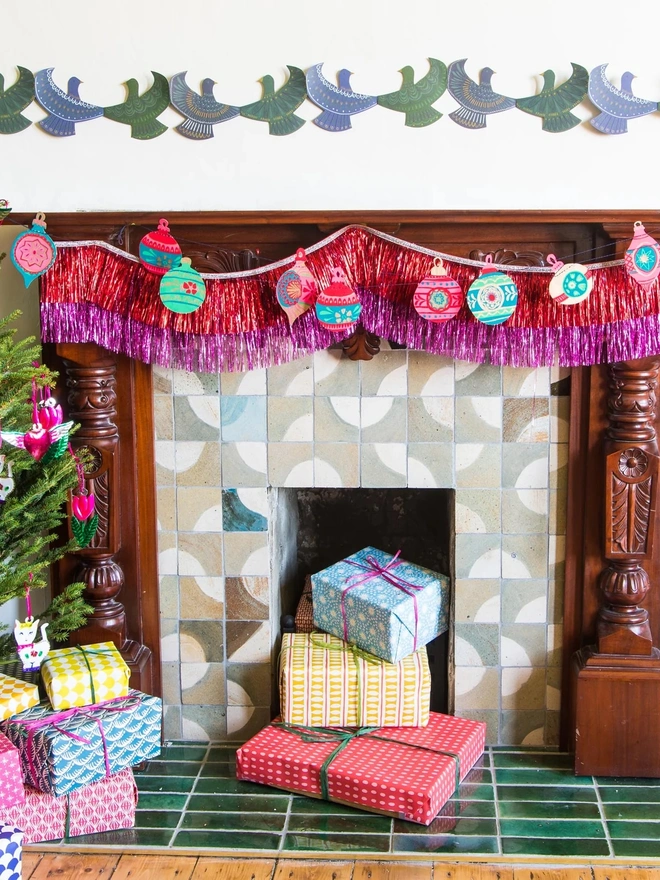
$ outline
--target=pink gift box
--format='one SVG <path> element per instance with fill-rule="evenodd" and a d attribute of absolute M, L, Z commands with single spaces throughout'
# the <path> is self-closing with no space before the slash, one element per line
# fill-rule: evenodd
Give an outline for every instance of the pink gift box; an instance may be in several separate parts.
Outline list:
<path fill-rule="evenodd" d="M 0 732 L 0 808 L 6 808 L 25 803 L 25 794 L 19 753 L 15 746 Z"/>
<path fill-rule="evenodd" d="M 70 837 L 130 828 L 134 827 L 138 793 L 131 769 L 127 768 L 118 773 L 98 781 L 58 798 L 25 785 L 25 803 L 3 811 L 3 821 L 15 824 L 25 832 L 24 843 L 28 844 L 63 838 L 65 834 Z"/>

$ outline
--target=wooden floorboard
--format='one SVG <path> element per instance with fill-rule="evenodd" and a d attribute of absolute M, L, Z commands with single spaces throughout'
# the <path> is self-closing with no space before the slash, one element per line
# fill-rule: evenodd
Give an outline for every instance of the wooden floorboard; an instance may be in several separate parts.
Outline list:
<path fill-rule="evenodd" d="M 180 856 L 158 855 L 145 853 L 137 855 L 122 855 L 112 877 L 112 880 L 152 880 L 190 880 L 198 862 L 197 858 L 193 856 Z"/>
<path fill-rule="evenodd" d="M 93 854 L 87 855 L 71 853 L 47 853 L 42 856 L 37 865 L 33 867 L 30 876 L 30 880 L 70 880 L 78 880 L 84 878 L 88 880 L 100 879 L 106 880 L 111 877 L 120 859 L 120 855 L 111 855 Z"/>
<path fill-rule="evenodd" d="M 399 862 L 395 863 L 384 861 L 356 861 L 352 880 L 433 880 L 433 863 L 414 864 Z"/>
<path fill-rule="evenodd" d="M 22 857 L 22 880 L 29 880 L 32 874 L 42 857 L 42 853 L 35 853 L 27 851 L 24 851 Z"/>
<path fill-rule="evenodd" d="M 352 880 L 354 861 L 349 861 L 334 862 L 307 860 L 278 860 L 273 880 Z"/>
<path fill-rule="evenodd" d="M 191 880 L 271 880 L 275 869 L 275 860 L 256 859 L 252 860 L 229 859 L 209 857 L 199 858 Z"/>

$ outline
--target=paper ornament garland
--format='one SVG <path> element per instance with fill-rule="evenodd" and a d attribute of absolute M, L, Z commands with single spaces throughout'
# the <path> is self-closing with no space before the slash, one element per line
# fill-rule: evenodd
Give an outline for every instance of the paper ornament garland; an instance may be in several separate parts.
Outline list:
<path fill-rule="evenodd" d="M 571 263 L 565 264 L 552 254 L 548 254 L 547 262 L 556 271 L 549 284 L 549 295 L 560 305 L 574 305 L 580 303 L 588 297 L 593 287 L 593 275 L 592 270 L 578 263 Z"/>
<path fill-rule="evenodd" d="M 14 240 L 10 254 L 12 262 L 21 275 L 27 288 L 33 280 L 47 271 L 55 261 L 57 249 L 55 243 L 46 231 L 45 214 L 38 212 L 30 229 L 23 232 Z"/>
<path fill-rule="evenodd" d="M 315 309 L 317 317 L 321 326 L 333 332 L 341 332 L 356 323 L 360 315 L 362 308 L 358 295 L 348 283 L 345 273 L 340 267 L 333 267 L 331 271 L 331 284 L 318 295 Z"/>
<path fill-rule="evenodd" d="M 5 220 L 7 216 L 11 213 L 12 209 L 6 199 L 0 199 L 0 225 Z"/>
<path fill-rule="evenodd" d="M 420 281 L 413 296 L 413 305 L 418 314 L 424 319 L 437 322 L 451 319 L 460 311 L 464 298 L 463 292 L 459 284 L 445 272 L 444 265 L 442 259 L 436 258 L 430 274 Z"/>
<path fill-rule="evenodd" d="M 306 264 L 306 254 L 304 248 L 297 248 L 294 265 L 281 275 L 277 282 L 276 291 L 277 300 L 287 316 L 290 326 L 315 303 L 317 292 L 317 282 Z"/>
<path fill-rule="evenodd" d="M 511 277 L 492 265 L 492 255 L 487 255 L 485 259 L 486 265 L 482 270 L 480 275 L 474 280 L 467 293 L 468 306 L 476 319 L 488 325 L 497 325 L 505 322 L 514 313 L 518 299 L 518 290 L 515 283 Z"/>
<path fill-rule="evenodd" d="M 181 264 L 181 248 L 169 231 L 169 225 L 167 219 L 160 219 L 158 229 L 147 233 L 140 241 L 139 250 L 140 261 L 146 270 L 157 275 L 162 275 Z"/>
<path fill-rule="evenodd" d="M 160 281 L 160 297 L 163 303 L 170 311 L 181 314 L 189 314 L 200 308 L 204 302 L 206 295 L 206 287 L 202 276 L 192 267 L 190 258 L 181 258 L 181 264 L 167 272 Z"/>
<path fill-rule="evenodd" d="M 15 482 L 13 478 L 12 469 L 13 462 L 10 460 L 6 460 L 6 455 L 0 455 L 0 503 L 5 502 L 8 496 L 15 489 Z M 6 475 L 3 475 L 6 464 Z"/>
<path fill-rule="evenodd" d="M 645 230 L 644 225 L 637 220 L 634 224 L 634 234 L 625 256 L 625 264 L 628 274 L 641 285 L 645 287 L 651 284 L 660 274 L 660 246 Z"/>

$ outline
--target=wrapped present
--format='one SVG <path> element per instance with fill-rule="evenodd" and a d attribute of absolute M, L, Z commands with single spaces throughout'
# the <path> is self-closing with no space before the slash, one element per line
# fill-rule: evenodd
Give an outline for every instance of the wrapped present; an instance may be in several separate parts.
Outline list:
<path fill-rule="evenodd" d="M 54 709 L 66 709 L 76 706 L 85 706 L 99 703 L 118 697 L 127 696 L 130 671 L 113 642 L 89 645 L 71 647 L 52 651 L 42 665 L 41 670 L 42 681 Z"/>
<path fill-rule="evenodd" d="M 25 798 L 20 757 L 18 750 L 4 735 L 0 733 L 0 809 L 24 803 Z"/>
<path fill-rule="evenodd" d="M 58 798 L 26 786 L 26 796 L 24 805 L 14 807 L 4 814 L 6 819 L 15 823 L 24 829 L 26 844 L 34 843 L 107 831 L 131 828 L 134 826 L 138 794 L 131 769 L 127 768 L 116 774 L 93 783 L 64 797 Z"/>
<path fill-rule="evenodd" d="M 282 639 L 280 666 L 280 702 L 283 722 L 295 725 L 330 727 L 365 726 L 426 726 L 429 716 L 431 683 L 426 648 L 422 648 L 393 665 L 331 635 L 319 633 L 298 634 L 284 633 Z"/>
<path fill-rule="evenodd" d="M 19 751 L 24 780 L 33 787 L 57 797 L 66 794 L 142 761 L 157 756 L 160 751 L 162 705 L 160 699 L 131 690 L 127 697 L 117 698 L 98 705 L 55 711 L 43 703 L 22 713 L 16 718 L 0 722 L 0 729 Z"/>
<path fill-rule="evenodd" d="M 39 703 L 39 691 L 37 685 L 8 676 L 0 673 L 0 721 L 9 718 Z"/>
<path fill-rule="evenodd" d="M 20 828 L 10 824 L 13 820 L 6 816 L 0 827 L 0 879 L 5 880 L 21 880 L 22 870 L 22 848 L 24 840 L 24 833 Z"/>
<path fill-rule="evenodd" d="M 237 778 L 243 779 L 404 819 L 428 826 L 484 751 L 486 724 L 432 712 L 426 728 L 379 728 L 339 729 L 290 726 L 276 720 L 241 747 L 237 753 Z"/>
<path fill-rule="evenodd" d="M 295 619 L 295 633 L 307 633 L 312 632 L 315 628 L 313 618 L 312 589 L 311 576 L 308 575 L 305 579 L 303 591 L 296 610 Z"/>
<path fill-rule="evenodd" d="M 389 662 L 397 662 L 447 630 L 450 595 L 450 581 L 446 576 L 408 562 L 372 547 L 368 547 L 312 576 L 314 622 L 317 628 L 333 634 Z"/>

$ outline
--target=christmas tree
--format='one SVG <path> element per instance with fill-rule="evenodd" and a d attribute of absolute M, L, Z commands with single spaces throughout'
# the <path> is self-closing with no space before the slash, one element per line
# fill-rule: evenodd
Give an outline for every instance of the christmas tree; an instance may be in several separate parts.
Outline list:
<path fill-rule="evenodd" d="M 52 563 L 91 540 L 97 521 L 94 514 L 93 496 L 85 494 L 83 479 L 84 462 L 74 455 L 68 441 L 70 423 L 63 425 L 61 409 L 49 394 L 58 375 L 39 364 L 40 349 L 33 338 L 14 341 L 15 330 L 10 327 L 19 312 L 0 320 L 0 420 L 2 443 L 0 447 L 0 605 L 14 598 L 24 597 L 27 591 L 45 587 L 48 568 Z M 91 610 L 82 597 L 84 583 L 70 584 L 53 602 L 40 617 L 49 621 L 48 637 L 52 641 L 64 641 L 70 633 L 82 626 Z M 83 521 L 74 519 L 76 538 L 65 544 L 55 544 L 57 530 L 67 515 L 66 501 L 76 486 L 83 492 L 72 498 L 74 514 L 83 510 L 88 515 Z M 0 638 L 0 657 L 6 659 L 14 654 L 13 638 L 5 629 Z"/>

